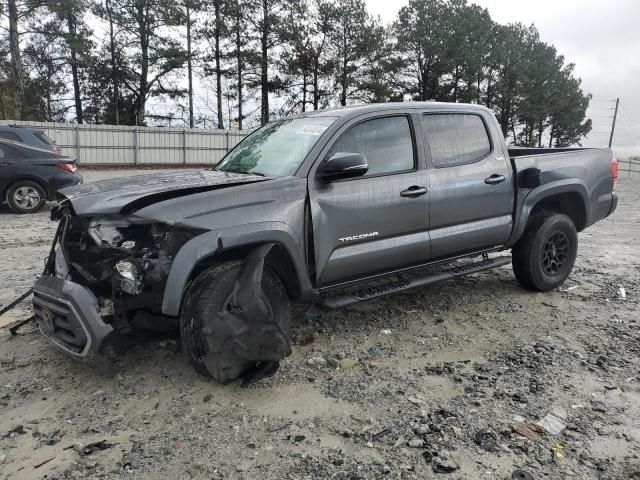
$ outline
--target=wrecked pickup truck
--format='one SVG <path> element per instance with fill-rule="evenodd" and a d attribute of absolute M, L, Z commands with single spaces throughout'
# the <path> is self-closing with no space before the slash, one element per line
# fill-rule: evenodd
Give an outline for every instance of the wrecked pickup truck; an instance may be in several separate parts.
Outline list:
<path fill-rule="evenodd" d="M 101 181 L 62 190 L 63 199 L 51 216 L 60 222 L 44 273 L 35 283 L 33 304 L 39 329 L 52 343 L 76 357 L 96 355 L 116 338 L 140 329 L 179 331 L 186 356 L 198 371 L 224 383 L 240 377 L 249 382 L 274 373 L 282 358 L 290 354 L 290 301 L 313 301 L 333 309 L 388 294 L 512 263 L 517 280 L 526 288 L 544 292 L 563 284 L 573 268 L 578 246 L 577 233 L 615 211 L 617 165 L 609 149 L 508 149 L 494 115 L 486 107 L 432 102 L 369 105 L 308 113 L 267 124 L 244 139 L 212 170 L 185 170 Z M 513 256 L 489 254 L 511 250 Z"/>

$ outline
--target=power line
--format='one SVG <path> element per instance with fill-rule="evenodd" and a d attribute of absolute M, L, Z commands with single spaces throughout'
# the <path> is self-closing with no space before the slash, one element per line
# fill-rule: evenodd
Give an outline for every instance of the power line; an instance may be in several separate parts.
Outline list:
<path fill-rule="evenodd" d="M 627 137 L 624 136 L 620 137 L 616 137 L 616 146 L 620 146 L 620 144 L 633 145 L 633 146 L 640 145 L 640 137 Z"/>
<path fill-rule="evenodd" d="M 623 118 L 629 116 L 630 121 L 632 118 L 636 122 L 640 123 L 640 115 L 630 111 L 624 110 L 620 112 L 620 114 Z"/>
<path fill-rule="evenodd" d="M 623 133 L 627 133 L 632 135 L 636 135 L 640 134 L 640 130 L 629 127 L 625 125 L 618 125 L 617 128 L 621 129 L 621 130 Z"/>
<path fill-rule="evenodd" d="M 616 143 L 618 143 L 621 141 L 624 143 L 632 143 L 638 145 L 640 145 L 640 136 L 635 136 L 627 134 L 622 134 L 624 135 L 616 135 Z"/>

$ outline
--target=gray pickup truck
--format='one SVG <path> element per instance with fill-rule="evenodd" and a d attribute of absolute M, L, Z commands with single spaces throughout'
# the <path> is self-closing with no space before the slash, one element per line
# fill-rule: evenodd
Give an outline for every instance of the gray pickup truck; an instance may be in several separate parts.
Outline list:
<path fill-rule="evenodd" d="M 78 358 L 96 354 L 117 338 L 139 329 L 179 331 L 186 356 L 198 371 L 225 383 L 240 377 L 247 383 L 275 373 L 282 358 L 290 354 L 290 301 L 312 301 L 334 309 L 379 296 L 512 263 L 516 279 L 526 288 L 543 292 L 562 285 L 570 273 L 577 255 L 578 232 L 615 211 L 617 164 L 609 149 L 508 149 L 492 111 L 480 106 L 442 103 L 402 103 L 359 106 L 308 113 L 267 124 L 244 139 L 212 170 L 185 170 L 88 183 L 62 191 L 63 199 L 51 216 L 60 222 L 43 275 L 35 282 L 33 304 L 40 331 L 57 346 Z M 511 250 L 512 255 L 492 255 Z"/>

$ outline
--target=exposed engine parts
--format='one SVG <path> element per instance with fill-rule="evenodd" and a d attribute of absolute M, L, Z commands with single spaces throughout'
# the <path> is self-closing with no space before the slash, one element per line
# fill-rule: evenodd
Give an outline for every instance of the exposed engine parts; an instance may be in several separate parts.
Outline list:
<path fill-rule="evenodd" d="M 86 287 L 96 298 L 96 314 L 107 324 L 113 326 L 115 332 L 123 334 L 131 332 L 131 321 L 140 310 L 148 314 L 160 314 L 162 297 L 168 273 L 176 253 L 183 244 L 197 234 L 199 230 L 187 230 L 159 223 L 144 223 L 134 217 L 102 217 L 88 219 L 76 216 L 62 210 L 55 213 L 60 219 L 59 231 L 50 256 L 49 268 L 56 277 Z M 172 330 L 177 329 L 177 319 L 173 319 Z"/>
<path fill-rule="evenodd" d="M 46 276 L 37 292 L 34 306 L 41 331 L 56 345 L 77 356 L 100 352 L 102 343 L 117 336 L 131 333 L 134 328 L 166 333 L 178 331 L 181 319 L 162 314 L 162 300 L 168 276 L 176 254 L 183 245 L 200 232 L 161 223 L 145 223 L 134 217 L 102 217 L 90 219 L 75 216 L 70 212 L 58 212 L 60 219 L 58 232 L 44 271 Z M 191 303 L 198 306 L 198 321 L 189 325 L 189 334 L 183 332 L 183 346 L 186 338 L 193 338 L 185 347 L 187 355 L 200 366 L 199 370 L 225 384 L 240 377 L 247 384 L 276 373 L 280 360 L 291 353 L 288 337 L 290 325 L 288 302 L 282 302 L 287 295 L 282 283 L 265 265 L 265 259 L 275 244 L 258 245 L 243 260 L 230 266 L 214 262 L 207 273 L 217 275 L 221 265 L 226 273 L 223 281 L 216 277 L 197 283 L 197 295 L 185 298 L 185 311 L 190 312 Z M 217 288 L 221 285 L 225 290 L 217 303 L 207 304 L 207 288 Z M 67 298 L 54 299 L 47 297 L 50 288 L 76 292 Z M 84 297 L 85 304 L 76 308 L 75 301 Z M 94 335 L 96 329 L 106 334 L 99 338 Z"/>

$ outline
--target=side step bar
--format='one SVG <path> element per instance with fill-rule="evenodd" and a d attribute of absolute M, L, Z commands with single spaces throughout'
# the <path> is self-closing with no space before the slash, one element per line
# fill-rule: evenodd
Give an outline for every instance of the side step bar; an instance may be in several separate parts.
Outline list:
<path fill-rule="evenodd" d="M 410 278 L 401 278 L 395 281 L 382 286 L 363 287 L 362 289 L 332 296 L 327 296 L 320 302 L 322 306 L 331 309 L 336 309 L 341 308 L 364 301 L 380 297 L 389 294 L 464 276 L 483 271 L 504 266 L 511 263 L 511 256 L 501 256 L 491 259 L 484 259 L 481 261 L 457 266 L 437 272 L 433 272 L 422 276 L 417 276 Z"/>

